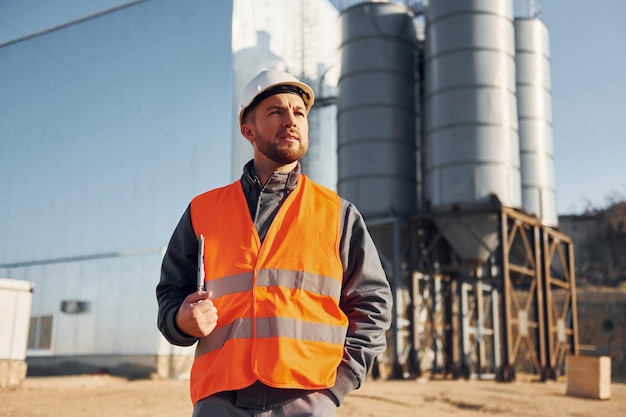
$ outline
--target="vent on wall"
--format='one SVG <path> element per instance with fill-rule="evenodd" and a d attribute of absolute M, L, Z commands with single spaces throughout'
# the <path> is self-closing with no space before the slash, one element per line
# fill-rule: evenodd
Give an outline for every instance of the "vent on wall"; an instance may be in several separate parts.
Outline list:
<path fill-rule="evenodd" d="M 89 311 L 90 303 L 86 301 L 70 300 L 63 300 L 61 303 L 61 312 L 69 314 L 76 314 L 85 313 Z"/>

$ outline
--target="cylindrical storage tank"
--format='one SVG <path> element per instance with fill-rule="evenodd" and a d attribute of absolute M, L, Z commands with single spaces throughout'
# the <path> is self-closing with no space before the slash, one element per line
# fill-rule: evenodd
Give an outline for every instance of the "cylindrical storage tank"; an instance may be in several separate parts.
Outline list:
<path fill-rule="evenodd" d="M 493 194 L 505 206 L 520 207 L 521 199 L 519 144 L 515 87 L 515 52 L 512 0 L 430 0 L 425 8 L 426 22 L 425 49 L 425 131 L 423 167 L 425 207 L 440 213 L 491 204 Z M 447 222 L 443 232 L 462 258 L 481 261 L 488 255 L 490 247 L 497 243 L 497 216 L 471 215 L 469 222 L 459 228 Z M 473 238 L 478 230 L 481 236 Z"/>
<path fill-rule="evenodd" d="M 239 105 L 240 94 L 249 81 L 262 71 L 268 69 L 286 70 L 286 65 L 282 58 L 273 53 L 270 48 L 270 34 L 264 31 L 256 31 L 256 45 L 235 51 L 233 55 L 233 114 L 238 115 L 240 110 Z M 247 162 L 253 158 L 253 149 L 250 143 L 244 138 L 240 132 L 239 118 L 236 116 L 233 120 L 232 150 L 231 169 L 231 179 L 234 181 L 240 178 L 243 172 L 243 167 Z"/>
<path fill-rule="evenodd" d="M 526 18 L 515 20 L 516 73 L 519 127 L 522 206 L 525 211 L 538 217 L 544 225 L 558 227 L 554 173 L 551 91 L 549 32 L 547 26 L 539 19 Z"/>
<path fill-rule="evenodd" d="M 313 180 L 333 190 L 337 191 L 337 106 L 332 100 L 336 95 L 336 87 L 329 85 L 323 85 L 323 77 L 319 83 L 310 83 L 315 93 L 315 103 L 308 115 L 309 135 L 309 148 L 301 161 L 303 172 Z"/>
<path fill-rule="evenodd" d="M 416 38 L 412 14 L 403 4 L 370 2 L 355 5 L 345 10 L 340 17 L 342 35 L 340 49 L 341 66 L 338 87 L 338 191 L 343 197 L 356 204 L 366 218 L 415 214 L 417 205 L 416 110 Z"/>

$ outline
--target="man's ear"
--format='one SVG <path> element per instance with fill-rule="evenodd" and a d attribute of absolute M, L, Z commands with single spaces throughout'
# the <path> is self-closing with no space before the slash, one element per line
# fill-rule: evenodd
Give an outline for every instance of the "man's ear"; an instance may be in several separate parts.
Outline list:
<path fill-rule="evenodd" d="M 253 129 L 250 125 L 249 123 L 243 123 L 241 126 L 240 130 L 242 135 L 251 143 L 255 142 L 254 141 L 254 134 Z"/>

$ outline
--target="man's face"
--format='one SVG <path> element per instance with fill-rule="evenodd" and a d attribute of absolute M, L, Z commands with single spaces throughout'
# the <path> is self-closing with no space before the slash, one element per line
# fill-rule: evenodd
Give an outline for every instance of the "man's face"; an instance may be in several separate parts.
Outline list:
<path fill-rule="evenodd" d="M 301 159 L 308 149 L 308 124 L 306 108 L 301 97 L 295 94 L 284 93 L 271 96 L 262 101 L 248 116 L 242 131 L 245 137 L 253 144 L 255 151 L 255 156 L 264 157 L 280 165 L 290 164 Z"/>

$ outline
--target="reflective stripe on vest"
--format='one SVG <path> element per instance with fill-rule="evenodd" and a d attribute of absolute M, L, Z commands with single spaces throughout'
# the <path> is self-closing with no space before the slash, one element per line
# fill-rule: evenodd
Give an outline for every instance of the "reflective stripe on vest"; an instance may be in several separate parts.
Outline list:
<path fill-rule="evenodd" d="M 339 307 L 343 270 L 339 255 L 340 221 L 341 204 L 336 194 L 301 176 L 297 186 L 284 201 L 269 229 L 262 245 L 254 227 L 240 182 L 197 196 L 191 203 L 191 215 L 195 233 L 205 235 L 205 262 L 206 288 L 213 293 L 212 298 L 218 310 L 218 325 L 211 335 L 199 340 L 191 376 L 191 394 L 193 403 L 216 392 L 244 388 L 258 379 L 268 385 L 281 388 L 319 389 L 332 386 L 342 357 L 348 319 Z"/>

